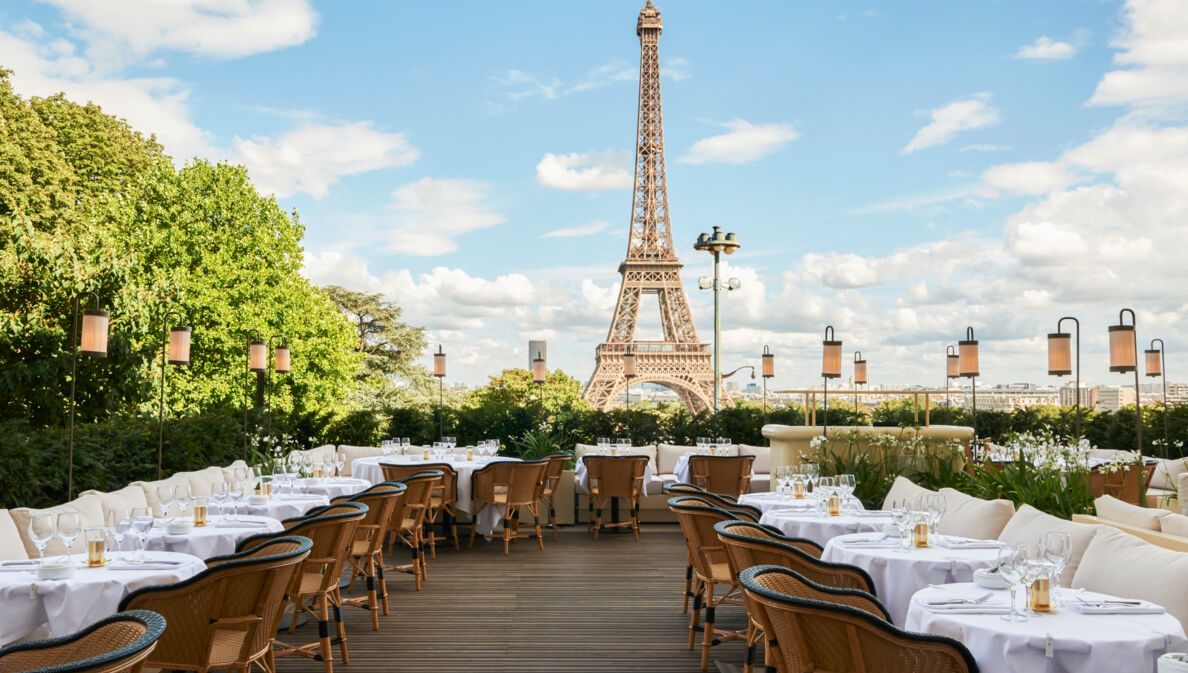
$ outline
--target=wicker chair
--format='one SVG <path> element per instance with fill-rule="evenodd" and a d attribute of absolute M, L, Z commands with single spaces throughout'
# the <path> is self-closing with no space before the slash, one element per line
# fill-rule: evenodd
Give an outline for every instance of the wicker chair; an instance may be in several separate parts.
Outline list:
<path fill-rule="evenodd" d="M 690 477 L 694 485 L 701 486 L 710 492 L 732 496 L 736 498 L 749 491 L 752 468 L 755 457 L 750 455 L 742 456 L 695 456 L 689 456 Z"/>
<path fill-rule="evenodd" d="M 958 641 L 938 635 L 912 633 L 898 629 L 877 612 L 840 603 L 839 598 L 861 599 L 853 593 L 812 584 L 791 570 L 776 566 L 756 566 L 743 571 L 739 579 L 749 604 L 755 606 L 757 620 L 765 633 L 769 655 L 780 673 L 801 673 L 805 671 L 904 673 L 977 673 L 978 667 L 969 651 Z M 881 607 L 871 596 L 873 607 Z"/>
<path fill-rule="evenodd" d="M 145 610 L 133 610 L 112 615 L 76 633 L 62 637 L 14 644 L 0 650 L 0 673 L 140 673 L 166 627 L 165 619 L 156 613 Z"/>
<path fill-rule="evenodd" d="M 472 516 L 472 529 L 468 547 L 472 546 L 477 533 L 477 527 L 480 514 L 488 507 L 494 508 L 500 515 L 503 526 L 502 537 L 505 555 L 509 554 L 509 545 L 513 540 L 531 537 L 518 532 L 520 509 L 525 507 L 535 519 L 535 530 L 539 548 L 543 551 L 543 538 L 539 521 L 539 510 L 538 506 L 543 488 L 544 477 L 549 461 L 545 460 L 521 461 L 503 461 L 491 463 L 473 473 L 472 497 L 477 506 Z"/>
<path fill-rule="evenodd" d="M 389 608 L 385 580 L 383 576 L 383 544 L 389 529 L 393 513 L 403 500 L 407 487 L 399 482 L 382 482 L 352 496 L 344 496 L 334 499 L 333 504 L 341 502 L 357 502 L 368 506 L 368 513 L 358 525 L 350 553 L 351 578 L 346 591 L 352 591 L 357 577 L 365 578 L 367 592 L 366 596 L 342 599 L 342 604 L 368 609 L 371 613 L 373 630 L 378 630 L 380 606 L 384 615 L 388 614 Z"/>
<path fill-rule="evenodd" d="M 206 560 L 208 569 L 186 580 L 171 585 L 149 586 L 132 592 L 121 601 L 119 610 L 145 609 L 158 613 L 170 624 L 145 662 L 150 668 L 177 669 L 206 673 L 217 670 L 248 670 L 253 664 L 270 673 L 275 673 L 273 642 L 285 603 L 285 597 L 300 564 L 310 553 L 313 544 L 308 538 L 282 535 L 250 551 Z"/>
<path fill-rule="evenodd" d="M 555 506 L 555 496 L 557 487 L 568 462 L 573 458 L 573 454 L 564 452 L 555 452 L 543 456 L 541 460 L 549 461 L 545 472 L 541 495 L 541 500 L 548 508 L 548 526 L 551 530 L 553 539 L 557 541 L 557 528 Z"/>
<path fill-rule="evenodd" d="M 582 459 L 586 466 L 589 486 L 589 500 L 597 515 L 589 522 L 596 541 L 601 527 L 631 527 L 635 540 L 639 540 L 639 501 L 643 497 L 645 488 L 644 477 L 649 457 L 640 455 L 634 456 L 607 456 L 585 455 Z M 630 506 L 630 521 L 604 524 L 602 520 L 603 507 L 614 498 L 625 498 Z"/>
<path fill-rule="evenodd" d="M 445 529 L 449 526 L 454 543 L 455 549 L 461 549 L 457 532 L 457 487 L 458 475 L 455 469 L 448 463 L 425 463 L 417 465 L 389 465 L 381 464 L 385 481 L 397 481 L 426 470 L 434 470 L 442 472 L 442 477 L 433 488 L 424 523 L 427 529 L 422 535 L 427 542 L 432 559 L 436 559 L 436 546 L 437 536 L 433 526 L 442 518 L 443 538 Z"/>
<path fill-rule="evenodd" d="M 707 490 L 693 484 L 685 482 L 666 482 L 662 489 L 664 494 L 673 495 L 691 495 L 702 496 L 707 494 L 714 495 L 721 499 L 729 501 L 733 503 L 737 503 L 737 497 L 724 494 L 714 494 Z"/>
<path fill-rule="evenodd" d="M 347 501 L 312 510 L 307 516 L 284 520 L 285 531 L 251 536 L 238 543 L 237 551 L 248 551 L 278 536 L 297 535 L 309 538 L 312 542 L 311 554 L 301 564 L 291 583 L 288 599 L 294 606 L 289 632 L 294 632 L 300 612 L 306 612 L 318 622 L 319 639 L 314 642 L 295 646 L 287 646 L 278 642 L 275 655 L 279 657 L 296 655 L 324 661 L 326 673 L 333 673 L 333 645 L 338 643 L 343 664 L 349 663 L 347 639 L 341 613 L 342 598 L 340 594 L 339 583 L 343 568 L 348 565 L 357 528 L 369 511 L 368 505 Z M 336 624 L 336 637 L 331 639 L 329 623 L 331 612 Z"/>
<path fill-rule="evenodd" d="M 831 587 L 855 589 L 874 595 L 876 591 L 870 575 L 862 568 L 852 565 L 827 562 L 820 559 L 821 549 L 814 541 L 789 538 L 776 534 L 766 527 L 743 521 L 731 521 L 715 527 L 716 534 L 726 547 L 738 573 L 750 566 L 769 564 L 780 565 L 794 570 L 811 581 Z"/>
<path fill-rule="evenodd" d="M 385 566 L 382 570 L 392 570 L 413 575 L 416 590 L 420 591 L 422 583 L 428 576 L 425 558 L 424 525 L 431 503 L 433 491 L 445 475 L 439 470 L 421 470 L 397 480 L 407 488 L 399 506 L 393 510 L 390 522 L 391 544 L 399 543 L 410 549 L 411 559 L 407 564 Z"/>
<path fill-rule="evenodd" d="M 732 518 L 758 522 L 761 516 L 760 509 L 751 506 L 738 504 L 732 497 L 711 493 L 693 485 L 680 482 L 664 486 L 665 492 L 680 495 L 692 495 L 702 499 L 733 514 Z M 689 601 L 693 598 L 693 563 L 690 555 L 687 561 L 682 613 L 688 612 Z"/>
<path fill-rule="evenodd" d="M 746 638 L 746 632 L 728 631 L 714 628 L 716 608 L 721 605 L 744 605 L 736 578 L 731 571 L 725 548 L 718 539 L 713 527 L 717 522 L 735 520 L 736 516 L 702 498 L 694 496 L 676 496 L 667 501 L 670 510 L 676 515 L 686 542 L 689 557 L 692 561 L 694 572 L 692 587 L 693 605 L 690 619 L 688 649 L 693 649 L 698 631 L 703 633 L 701 671 L 707 671 L 710 646 L 731 640 Z M 704 626 L 701 622 L 701 610 L 704 605 L 705 611 Z M 718 585 L 725 585 L 725 591 L 717 591 Z"/>

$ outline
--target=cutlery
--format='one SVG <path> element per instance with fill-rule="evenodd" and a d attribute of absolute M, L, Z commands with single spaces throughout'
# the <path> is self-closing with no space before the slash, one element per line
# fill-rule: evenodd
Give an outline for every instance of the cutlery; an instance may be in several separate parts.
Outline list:
<path fill-rule="evenodd" d="M 0 562 L 0 566 L 15 566 L 38 565 L 40 561 L 36 560 L 14 560 L 8 561 Z"/>
<path fill-rule="evenodd" d="M 1087 600 L 1080 596 L 1076 597 L 1080 603 L 1090 607 L 1103 607 L 1109 605 L 1141 605 L 1144 603 L 1140 600 L 1106 599 L 1093 601 Z"/>

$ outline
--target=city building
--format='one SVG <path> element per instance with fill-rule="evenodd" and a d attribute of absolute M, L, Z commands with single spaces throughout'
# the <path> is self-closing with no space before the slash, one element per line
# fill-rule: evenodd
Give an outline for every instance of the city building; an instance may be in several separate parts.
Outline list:
<path fill-rule="evenodd" d="M 1133 387 L 1111 386 L 1098 386 L 1094 389 L 1096 398 L 1095 403 L 1095 409 L 1099 411 L 1115 411 L 1124 406 L 1135 404 L 1135 390 Z"/>

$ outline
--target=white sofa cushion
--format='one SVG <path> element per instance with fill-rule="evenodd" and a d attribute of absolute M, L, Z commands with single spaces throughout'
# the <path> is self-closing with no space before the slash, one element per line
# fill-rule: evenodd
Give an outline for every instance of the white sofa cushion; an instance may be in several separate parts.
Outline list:
<path fill-rule="evenodd" d="M 246 464 L 241 461 L 237 461 L 231 466 L 224 468 L 214 466 L 195 471 L 174 474 L 171 478 L 176 479 L 184 478 L 187 482 L 192 497 L 199 496 L 205 497 L 211 495 L 213 485 L 217 483 L 224 483 L 235 479 L 234 467 L 246 468 Z"/>
<path fill-rule="evenodd" d="M 1188 459 L 1181 458 L 1167 460 L 1159 459 L 1149 485 L 1150 488 L 1164 489 L 1174 489 L 1178 480 L 1179 475 L 1188 473 Z"/>
<path fill-rule="evenodd" d="M 1188 553 L 1168 550 L 1111 527 L 1103 526 L 1086 549 L 1078 569 L 1072 581 L 1074 587 L 1115 595 L 1119 597 L 1142 599 L 1164 606 L 1170 614 L 1184 623 L 1188 623 L 1188 592 L 1173 589 L 1188 586 Z"/>
<path fill-rule="evenodd" d="M 84 491 L 80 495 L 94 495 L 99 498 L 105 516 L 108 511 L 114 509 L 129 509 L 138 507 L 143 508 L 148 506 L 143 489 L 135 485 L 128 485 L 122 489 L 111 492 L 102 492 L 95 490 Z"/>
<path fill-rule="evenodd" d="M 771 474 L 771 447 L 739 444 L 739 455 L 755 455 L 752 469 L 755 474 Z"/>
<path fill-rule="evenodd" d="M 148 507 L 152 508 L 155 517 L 161 517 L 165 515 L 158 505 L 156 491 L 158 485 L 168 485 L 175 486 L 180 483 L 184 483 L 189 487 L 188 473 L 178 473 L 166 479 L 151 482 L 141 481 L 132 482 L 129 486 L 136 486 L 142 489 Z M 201 494 L 196 494 L 192 492 L 192 495 L 203 495 Z"/>
<path fill-rule="evenodd" d="M 23 560 L 29 558 L 29 555 L 12 517 L 7 509 L 1 509 L 0 514 L 0 560 Z"/>
<path fill-rule="evenodd" d="M 946 510 L 937 527 L 938 533 L 981 539 L 997 539 L 1008 522 L 1016 512 L 1012 502 L 1004 499 L 985 500 L 974 497 L 951 488 L 943 488 L 938 491 L 946 499 Z"/>
<path fill-rule="evenodd" d="M 1170 513 L 1160 519 L 1161 532 L 1165 533 L 1188 538 L 1188 516 L 1172 513 Z"/>
<path fill-rule="evenodd" d="M 37 556 L 37 550 L 29 538 L 29 522 L 33 515 L 43 513 L 54 515 L 68 511 L 77 511 L 81 516 L 83 529 L 90 526 L 105 526 L 103 507 L 99 497 L 95 495 L 82 495 L 67 503 L 44 509 L 21 508 L 11 509 L 9 513 L 29 557 Z M 66 553 L 65 547 L 56 535 L 48 544 L 45 550 L 46 556 Z M 76 550 L 82 551 L 78 539 L 76 541 Z"/>
<path fill-rule="evenodd" d="M 676 465 L 681 456 L 694 451 L 695 447 L 691 446 L 684 446 L 665 444 L 658 444 L 657 471 L 661 473 L 674 473 Z"/>
<path fill-rule="evenodd" d="M 1045 533 L 1052 531 L 1061 531 L 1069 533 L 1071 541 L 1071 553 L 1069 562 L 1061 576 L 1061 585 L 1070 587 L 1086 549 L 1095 535 L 1106 526 L 1073 522 L 1050 515 L 1029 505 L 1025 504 L 1020 506 L 1012 518 L 1008 522 L 997 539 L 1008 544 L 1037 544 Z"/>
<path fill-rule="evenodd" d="M 580 443 L 576 443 L 574 448 L 575 460 L 580 461 L 581 457 L 588 453 L 595 453 L 598 447 L 594 445 Z"/>
<path fill-rule="evenodd" d="M 339 452 L 345 454 L 346 462 L 343 471 L 343 476 L 351 476 L 351 463 L 355 460 L 383 455 L 383 450 L 378 447 L 368 447 L 345 445 L 340 445 L 338 448 Z"/>
<path fill-rule="evenodd" d="M 914 505 L 917 501 L 920 495 L 928 493 L 935 493 L 935 491 L 921 487 L 905 477 L 898 476 L 894 481 L 885 498 L 883 504 L 883 509 L 890 509 L 892 501 L 899 501 L 908 500 Z"/>
<path fill-rule="evenodd" d="M 768 492 L 771 490 L 771 478 L 770 474 L 756 473 L 752 475 L 749 484 L 749 492 L 753 493 Z"/>
<path fill-rule="evenodd" d="M 1094 501 L 1097 517 L 1155 531 L 1161 530 L 1160 519 L 1167 514 L 1167 510 L 1146 508 L 1137 506 L 1107 495 L 1103 495 Z"/>

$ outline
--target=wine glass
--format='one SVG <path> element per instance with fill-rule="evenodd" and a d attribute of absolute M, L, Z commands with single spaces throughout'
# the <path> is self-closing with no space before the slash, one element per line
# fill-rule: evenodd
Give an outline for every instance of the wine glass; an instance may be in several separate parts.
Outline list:
<path fill-rule="evenodd" d="M 216 509 L 221 516 L 223 514 L 224 506 L 227 496 L 227 484 L 224 482 L 216 482 L 211 485 L 211 497 L 215 504 Z"/>
<path fill-rule="evenodd" d="M 75 511 L 59 512 L 57 519 L 57 534 L 65 546 L 67 560 L 70 555 L 73 543 L 82 532 L 82 519 L 80 514 Z"/>
<path fill-rule="evenodd" d="M 1071 537 L 1069 533 L 1061 531 L 1049 531 L 1042 537 L 1043 554 L 1045 559 L 1054 565 L 1051 588 L 1057 603 L 1059 603 L 1060 581 L 1060 576 L 1071 560 Z"/>
<path fill-rule="evenodd" d="M 336 476 L 341 477 L 343 469 L 346 466 L 347 460 L 346 454 L 342 452 L 338 452 L 335 457 Z"/>
<path fill-rule="evenodd" d="M 56 534 L 56 519 L 52 514 L 35 514 L 30 518 L 29 525 L 29 536 L 34 545 L 38 549 L 40 563 L 44 564 L 44 551 L 46 547 Z"/>
<path fill-rule="evenodd" d="M 246 481 L 240 480 L 232 483 L 232 487 L 228 492 L 232 501 L 233 509 L 233 518 L 238 521 L 239 515 L 239 505 L 245 496 Z"/>
<path fill-rule="evenodd" d="M 1026 566 L 1027 556 L 1027 550 L 1025 545 L 1004 546 L 998 550 L 996 561 L 999 575 L 1010 584 L 1010 613 L 1000 616 L 1003 621 L 1020 622 L 1029 620 L 1027 614 L 1017 608 L 1017 592 L 1018 584 L 1023 578 Z"/>
<path fill-rule="evenodd" d="M 169 511 L 173 503 L 175 490 L 174 485 L 167 484 L 163 484 L 156 487 L 157 502 L 167 522 L 170 520 L 169 515 Z"/>
<path fill-rule="evenodd" d="M 929 493 L 924 496 L 927 510 L 930 514 L 931 518 L 931 526 L 935 529 L 947 509 L 947 502 L 944 496 L 938 493 Z"/>
<path fill-rule="evenodd" d="M 856 477 L 852 474 L 841 474 L 836 477 L 838 486 L 841 491 L 842 495 L 843 504 L 848 504 L 856 487 Z"/>
<path fill-rule="evenodd" d="M 820 476 L 819 465 L 812 463 L 802 463 L 800 467 L 801 473 L 805 475 L 807 480 L 812 486 L 815 491 Z"/>
<path fill-rule="evenodd" d="M 115 541 L 115 548 L 122 551 L 123 541 L 125 537 L 131 529 L 132 525 L 132 521 L 129 508 L 114 508 L 107 511 L 106 516 L 106 524 L 110 534 Z"/>
<path fill-rule="evenodd" d="M 910 511 L 905 500 L 893 500 L 890 504 L 891 506 L 890 511 L 893 524 L 899 529 L 899 551 L 907 551 L 911 544 L 911 538 L 908 528 L 908 524 L 910 520 Z"/>
<path fill-rule="evenodd" d="M 132 521 L 131 525 L 132 531 L 138 539 L 140 544 L 140 549 L 139 562 L 144 563 L 150 560 L 147 556 L 146 543 L 154 524 L 154 517 L 151 508 L 138 508 L 131 508 L 131 513 Z"/>
<path fill-rule="evenodd" d="M 178 508 L 178 514 L 183 516 L 190 503 L 191 495 L 189 485 L 185 483 L 181 483 L 176 486 L 174 490 L 174 501 Z"/>

